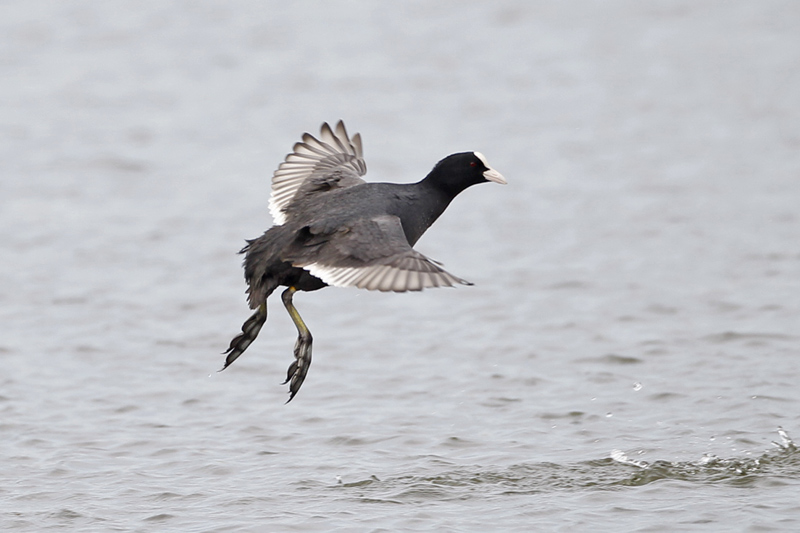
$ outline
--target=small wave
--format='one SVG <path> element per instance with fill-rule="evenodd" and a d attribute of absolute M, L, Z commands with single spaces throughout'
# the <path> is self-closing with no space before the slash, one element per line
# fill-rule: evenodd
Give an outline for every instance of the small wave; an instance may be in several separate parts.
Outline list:
<path fill-rule="evenodd" d="M 478 466 L 456 468 L 432 475 L 405 475 L 380 479 L 374 476 L 364 480 L 343 483 L 340 479 L 330 489 L 347 491 L 349 496 L 362 501 L 400 504 L 467 499 L 479 497 L 542 493 L 559 491 L 615 490 L 646 485 L 663 480 L 678 480 L 691 483 L 713 484 L 720 483 L 735 486 L 750 486 L 759 482 L 780 483 L 780 478 L 797 478 L 800 474 L 800 452 L 785 430 L 778 428 L 780 440 L 773 443 L 777 449 L 768 451 L 756 458 L 721 458 L 711 455 L 705 455 L 695 461 L 675 462 L 659 460 L 652 462 L 632 459 L 622 450 L 613 450 L 608 458 L 563 465 L 549 462 L 514 465 L 506 468 L 489 468 Z"/>

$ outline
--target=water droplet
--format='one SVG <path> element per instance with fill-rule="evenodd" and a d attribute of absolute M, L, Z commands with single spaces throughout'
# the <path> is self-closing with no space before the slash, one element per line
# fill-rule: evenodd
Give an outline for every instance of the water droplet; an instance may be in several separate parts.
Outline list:
<path fill-rule="evenodd" d="M 596 401 L 596 397 L 592 397 L 590 401 Z"/>
<path fill-rule="evenodd" d="M 609 418 L 613 416 L 613 414 L 609 412 L 609 413 L 606 414 L 606 417 Z"/>
<path fill-rule="evenodd" d="M 715 436 L 711 436 L 710 439 L 710 441 L 714 441 L 716 437 Z"/>
<path fill-rule="evenodd" d="M 640 382 L 635 382 L 633 386 L 633 390 L 636 391 L 637 391 L 641 390 L 643 386 L 642 385 Z"/>

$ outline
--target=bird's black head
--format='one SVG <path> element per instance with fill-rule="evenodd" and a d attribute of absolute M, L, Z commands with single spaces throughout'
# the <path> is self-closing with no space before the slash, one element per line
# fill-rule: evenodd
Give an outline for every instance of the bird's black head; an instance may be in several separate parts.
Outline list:
<path fill-rule="evenodd" d="M 426 178 L 426 181 L 437 188 L 455 196 L 469 186 L 490 181 L 502 184 L 507 183 L 501 174 L 489 166 L 485 157 L 479 152 L 464 152 L 450 155 L 438 162 Z"/>

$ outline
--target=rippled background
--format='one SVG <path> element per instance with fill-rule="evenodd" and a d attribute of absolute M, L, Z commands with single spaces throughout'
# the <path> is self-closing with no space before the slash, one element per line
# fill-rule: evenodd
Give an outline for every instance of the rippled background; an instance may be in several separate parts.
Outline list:
<path fill-rule="evenodd" d="M 113 531 L 556 530 L 800 530 L 800 457 L 790 439 L 800 434 L 800 7 L 796 2 L 318 2 L 33 2 L 0 5 L 0 529 L 7 531 Z M 416 247 L 476 286 L 399 295 L 330 288 L 294 300 L 315 335 L 315 360 L 303 389 L 288 406 L 284 380 L 296 332 L 276 298 L 260 338 L 230 369 L 218 374 L 223 351 L 248 315 L 237 249 L 271 225 L 267 207 L 271 173 L 303 132 L 340 118 L 363 135 L 370 180 L 408 182 L 422 178 L 437 160 L 454 151 L 481 150 L 510 185 L 478 185 L 459 197 Z"/>

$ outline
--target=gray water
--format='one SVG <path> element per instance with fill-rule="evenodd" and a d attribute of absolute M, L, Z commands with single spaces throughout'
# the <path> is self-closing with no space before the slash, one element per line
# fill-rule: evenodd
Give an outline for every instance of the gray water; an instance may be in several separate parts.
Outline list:
<path fill-rule="evenodd" d="M 790 440 L 800 435 L 800 8 L 797 2 L 308 2 L 3 2 L 0 19 L 0 531 L 576 531 L 790 531 L 800 529 L 800 455 Z M 478 185 L 461 195 L 416 247 L 476 286 L 399 295 L 330 288 L 294 300 L 315 336 L 314 362 L 300 394 L 287 406 L 284 380 L 296 332 L 277 300 L 256 344 L 223 374 L 221 353 L 249 315 L 237 250 L 272 224 L 267 211 L 270 175 L 301 134 L 340 118 L 363 136 L 370 180 L 409 182 L 422 178 L 438 159 L 455 151 L 480 150 L 510 185 Z"/>

